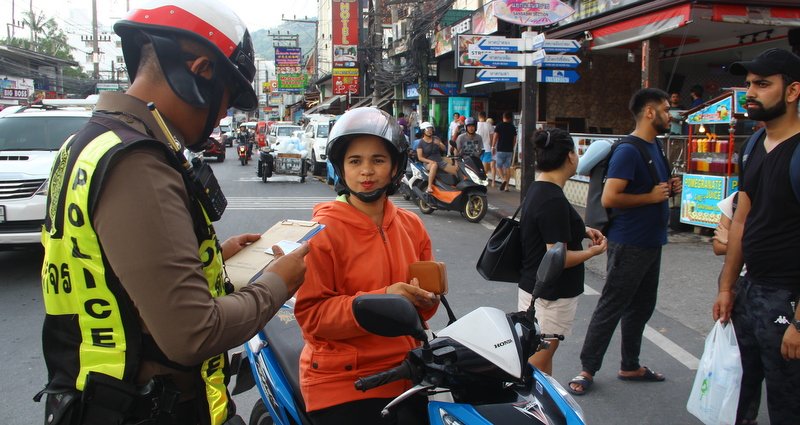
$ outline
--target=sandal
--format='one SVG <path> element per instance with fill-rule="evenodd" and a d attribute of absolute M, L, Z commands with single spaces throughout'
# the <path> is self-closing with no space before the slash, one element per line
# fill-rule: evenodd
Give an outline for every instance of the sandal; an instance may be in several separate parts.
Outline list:
<path fill-rule="evenodd" d="M 644 371 L 643 375 L 626 376 L 618 374 L 618 379 L 625 381 L 655 382 L 660 382 L 665 380 L 665 376 L 662 374 L 653 371 L 647 367 L 643 367 Z"/>
<path fill-rule="evenodd" d="M 593 379 L 580 374 L 570 380 L 566 388 L 571 394 L 580 396 L 585 394 L 591 387 L 593 383 Z M 582 386 L 581 390 L 576 389 L 572 387 L 573 384 Z"/>

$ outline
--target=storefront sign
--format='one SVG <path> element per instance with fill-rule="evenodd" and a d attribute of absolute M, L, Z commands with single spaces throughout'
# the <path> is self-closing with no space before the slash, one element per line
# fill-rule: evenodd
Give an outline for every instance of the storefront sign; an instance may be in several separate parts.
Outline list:
<path fill-rule="evenodd" d="M 497 18 L 513 24 L 528 26 L 544 26 L 553 24 L 566 18 L 574 13 L 574 9 L 566 4 L 558 0 L 495 0 L 495 14 Z"/>
<path fill-rule="evenodd" d="M 2 91 L 2 98 L 19 99 L 28 99 L 28 89 L 7 89 L 3 88 Z"/>
<path fill-rule="evenodd" d="M 278 92 L 273 92 L 269 94 L 268 105 L 273 106 L 278 106 L 282 104 L 283 104 L 283 94 Z"/>
<path fill-rule="evenodd" d="M 730 123 L 733 108 L 732 101 L 732 96 L 728 96 L 688 116 L 687 121 L 688 124 L 721 124 Z"/>
<path fill-rule="evenodd" d="M 332 31 L 333 53 L 333 67 L 355 67 L 357 60 L 357 47 L 359 34 L 358 15 L 358 0 L 333 0 L 332 5 Z"/>
<path fill-rule="evenodd" d="M 428 83 L 430 97 L 431 96 L 457 96 L 459 87 L 457 82 L 434 82 L 432 81 Z M 406 98 L 418 98 L 419 94 L 418 91 L 419 85 L 415 83 L 406 85 Z"/>
<path fill-rule="evenodd" d="M 305 88 L 306 84 L 306 74 L 302 73 L 276 73 L 277 77 L 278 85 L 278 90 L 282 91 L 297 92 L 301 91 Z"/>
<path fill-rule="evenodd" d="M 525 82 L 525 72 L 521 69 L 489 69 L 487 70 L 479 70 L 476 74 L 476 79 L 483 81 L 506 82 Z"/>
<path fill-rule="evenodd" d="M 275 47 L 275 66 L 300 66 L 301 62 L 301 48 L 287 47 Z"/>
<path fill-rule="evenodd" d="M 472 99 L 468 97 L 448 97 L 448 106 L 449 116 L 456 112 L 464 116 L 471 116 L 471 109 Z"/>
<path fill-rule="evenodd" d="M 471 28 L 471 18 L 466 18 L 450 26 L 451 37 L 456 37 L 457 35 L 470 32 Z"/>
<path fill-rule="evenodd" d="M 349 93 L 358 93 L 359 87 L 359 72 L 358 68 L 333 68 L 332 72 L 333 86 L 333 94 L 338 95 L 343 95 Z"/>
<path fill-rule="evenodd" d="M 437 57 L 453 51 L 452 35 L 448 27 L 444 29 L 436 32 L 432 41 L 432 47 L 434 51 L 434 56 Z"/>
<path fill-rule="evenodd" d="M 746 98 L 746 93 L 747 89 L 743 88 L 734 88 L 733 91 L 733 98 L 735 99 L 734 104 L 734 114 L 743 115 L 747 113 L 745 106 Z"/>
<path fill-rule="evenodd" d="M 494 2 L 489 2 L 489 3 L 478 9 L 473 13 L 472 18 L 471 31 L 476 34 L 492 34 L 498 30 L 498 22 L 494 12 Z"/>
<path fill-rule="evenodd" d="M 683 177 L 683 183 L 680 220 L 683 223 L 711 228 L 715 228 L 718 224 L 722 213 L 716 204 L 727 196 L 725 194 L 726 186 L 726 178 L 721 176 L 711 176 L 705 175 L 685 174 Z"/>
<path fill-rule="evenodd" d="M 574 9 L 574 13 L 560 22 L 560 25 L 591 19 L 598 15 L 613 11 L 618 10 L 637 3 L 642 3 L 649 0 L 563 0 L 567 5 Z"/>

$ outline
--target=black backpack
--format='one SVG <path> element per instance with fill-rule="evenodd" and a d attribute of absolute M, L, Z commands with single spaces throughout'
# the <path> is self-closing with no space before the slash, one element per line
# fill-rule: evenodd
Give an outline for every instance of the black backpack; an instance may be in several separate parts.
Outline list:
<path fill-rule="evenodd" d="M 635 139 L 622 139 L 613 143 L 609 152 L 606 157 L 597 164 L 591 171 L 585 211 L 585 222 L 587 226 L 600 230 L 603 234 L 607 234 L 610 225 L 613 218 L 612 209 L 603 207 L 601 200 L 604 188 L 607 178 L 607 171 L 610 160 L 616 149 L 621 145 L 626 143 L 635 146 L 646 164 L 655 186 L 660 182 L 653 160 L 642 141 Z M 660 157 L 664 162 L 669 175 L 670 166 L 664 154 L 660 142 L 656 140 L 657 145 L 661 153 Z"/>

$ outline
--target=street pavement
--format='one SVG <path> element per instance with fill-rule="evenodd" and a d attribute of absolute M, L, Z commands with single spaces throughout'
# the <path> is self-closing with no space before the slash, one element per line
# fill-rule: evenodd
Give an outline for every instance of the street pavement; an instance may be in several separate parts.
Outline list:
<path fill-rule="evenodd" d="M 716 278 L 723 260 L 715 257 L 706 238 L 690 234 L 673 234 L 664 250 L 658 306 L 646 332 L 642 348 L 642 363 L 668 376 L 664 383 L 628 383 L 615 379 L 619 357 L 618 333 L 612 341 L 591 393 L 577 398 L 590 424 L 700 424 L 684 409 L 694 377 L 697 360 L 702 354 L 704 338 L 711 328 L 710 310 L 715 296 Z M 43 315 L 40 280 L 41 250 L 0 251 L 0 286 L 6 295 L 0 298 L 0 332 L 7 344 L 0 345 L 0 355 L 7 361 L 0 363 L 0 425 L 21 425 L 42 422 L 42 405 L 31 402 L 31 397 L 45 385 L 46 375 L 41 350 L 41 326 Z M 398 205 L 420 215 L 432 238 L 435 258 L 447 264 L 450 287 L 448 298 L 458 318 L 484 304 L 512 312 L 516 307 L 516 287 L 512 284 L 484 281 L 475 270 L 475 263 L 489 235 L 501 217 L 510 216 L 518 206 L 520 193 L 512 187 L 510 193 L 489 189 L 490 214 L 478 225 L 466 222 L 457 212 L 437 211 L 429 215 L 420 214 L 415 205 L 398 197 L 392 198 Z M 221 240 L 245 232 L 262 233 L 275 222 L 287 218 L 308 219 L 315 204 L 335 197 L 331 187 L 312 177 L 302 184 L 293 176 L 277 176 L 265 184 L 256 178 L 253 164 L 242 166 L 235 162 L 231 151 L 226 162 L 211 164 L 229 200 L 229 206 L 222 220 L 215 225 Z M 580 370 L 579 354 L 588 323 L 604 282 L 604 259 L 603 255 L 587 264 L 586 293 L 580 299 L 574 330 L 560 345 L 554 364 L 554 377 L 564 385 Z M 239 413 L 246 418 L 258 397 L 255 389 L 235 397 Z M 432 330 L 446 327 L 446 314 L 441 310 L 430 322 Z M 760 423 L 768 423 L 763 402 Z"/>

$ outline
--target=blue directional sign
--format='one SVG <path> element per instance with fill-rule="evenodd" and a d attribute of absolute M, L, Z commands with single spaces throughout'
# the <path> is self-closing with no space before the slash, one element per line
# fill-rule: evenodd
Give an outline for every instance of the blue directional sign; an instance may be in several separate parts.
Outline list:
<path fill-rule="evenodd" d="M 547 68 L 576 68 L 580 65 L 581 61 L 577 56 L 573 55 L 549 55 L 549 54 L 544 57 L 544 60 L 541 66 Z"/>
<path fill-rule="evenodd" d="M 520 69 L 487 69 L 485 70 L 479 70 L 476 74 L 476 79 L 483 81 L 508 82 L 524 82 L 524 70 Z"/>
<path fill-rule="evenodd" d="M 574 53 L 579 51 L 581 46 L 577 40 L 561 39 L 546 39 L 543 44 L 542 47 L 546 52 L 551 53 Z"/>
<path fill-rule="evenodd" d="M 556 83 L 569 84 L 577 82 L 580 78 L 580 76 L 577 71 L 569 70 L 540 69 L 537 72 L 539 82 L 546 83 Z"/>

